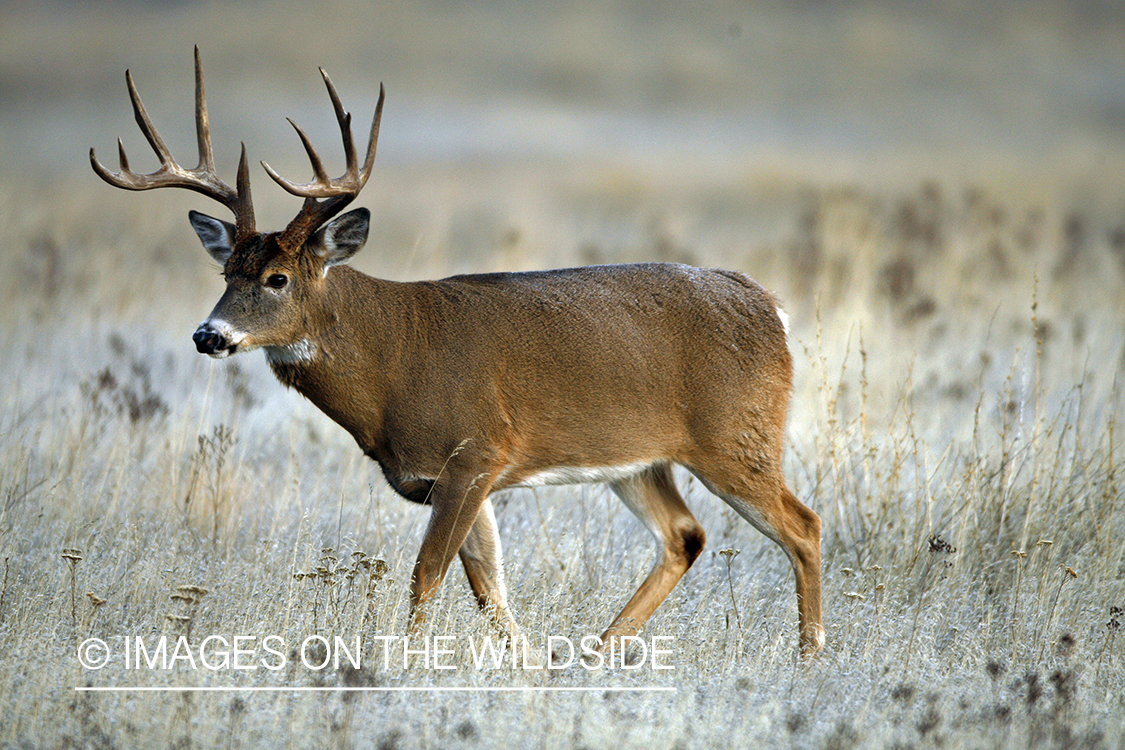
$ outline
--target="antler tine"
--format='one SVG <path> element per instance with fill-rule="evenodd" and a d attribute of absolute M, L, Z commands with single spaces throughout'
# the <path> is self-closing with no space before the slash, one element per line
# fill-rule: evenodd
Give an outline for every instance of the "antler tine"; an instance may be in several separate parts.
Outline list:
<path fill-rule="evenodd" d="M 204 90 L 204 80 L 198 47 L 195 47 L 195 113 L 199 162 L 194 169 L 185 169 L 178 164 L 156 129 L 144 106 L 130 72 L 126 70 L 126 79 L 135 117 L 139 127 L 160 161 L 161 167 L 149 174 L 138 174 L 130 170 L 122 141 L 118 139 L 120 168 L 117 173 L 112 172 L 98 161 L 94 149 L 89 150 L 92 168 L 102 179 L 117 187 L 132 190 L 144 190 L 162 187 L 181 187 L 201 193 L 225 205 L 235 214 L 238 238 L 255 233 L 254 218 L 250 192 L 248 163 L 243 145 L 236 190 L 219 178 L 215 170 Z"/>
<path fill-rule="evenodd" d="M 372 122 L 369 138 L 368 148 L 361 174 L 361 179 L 366 181 L 372 170 L 375 157 L 382 112 L 385 98 L 385 90 L 383 84 L 380 82 L 380 92 Z"/>
<path fill-rule="evenodd" d="M 239 164 L 236 178 L 237 200 L 237 207 L 232 209 L 236 217 L 236 230 L 237 239 L 253 235 L 255 231 L 255 220 L 250 186 L 249 167 L 246 146 L 242 142 Z"/>
<path fill-rule="evenodd" d="M 119 162 L 122 173 L 131 173 L 129 168 L 128 161 L 122 140 L 119 137 L 117 140 L 119 156 Z M 90 152 L 94 152 L 92 148 Z"/>
<path fill-rule="evenodd" d="M 208 113 L 205 97 L 204 81 L 199 50 L 197 44 L 194 49 L 195 71 L 195 99 L 197 140 L 199 161 L 195 171 L 205 171 L 214 173 L 214 163 Z"/>
<path fill-rule="evenodd" d="M 355 144 L 351 129 L 351 114 L 345 111 L 343 107 L 337 91 L 327 72 L 322 68 L 318 68 L 326 85 L 341 132 L 345 155 L 346 169 L 344 180 L 354 180 L 358 177 L 355 153 Z"/>
<path fill-rule="evenodd" d="M 304 184 L 296 184 L 284 178 L 265 162 L 260 162 L 269 175 L 284 189 L 288 192 L 299 197 L 330 197 L 337 194 L 332 192 L 326 192 L 332 190 L 332 181 L 328 176 L 322 161 L 306 133 L 291 118 L 286 118 L 290 125 L 295 129 L 310 160 L 314 174 L 314 181 Z M 308 194 L 315 191 L 315 195 Z"/>
<path fill-rule="evenodd" d="M 160 160 L 163 167 L 173 169 L 177 167 L 165 143 L 158 133 L 144 106 L 130 71 L 126 70 L 126 80 L 134 113 L 135 119 L 139 127 Z"/>
<path fill-rule="evenodd" d="M 331 78 L 323 68 L 318 68 L 326 85 L 341 133 L 345 155 L 345 172 L 340 178 L 330 179 L 327 175 L 322 161 L 307 135 L 292 119 L 287 119 L 296 131 L 309 158 L 314 172 L 314 178 L 310 183 L 298 184 L 281 177 L 276 171 L 263 161 L 262 165 L 270 176 L 286 191 L 298 197 L 323 199 L 340 197 L 350 194 L 357 194 L 364 184 L 359 181 L 359 173 L 356 161 L 354 138 L 351 131 L 351 115 L 344 108 Z"/>

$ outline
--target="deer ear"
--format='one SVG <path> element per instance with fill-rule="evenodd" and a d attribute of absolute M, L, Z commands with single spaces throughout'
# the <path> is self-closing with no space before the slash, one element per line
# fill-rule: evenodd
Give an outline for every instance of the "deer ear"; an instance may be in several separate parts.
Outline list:
<path fill-rule="evenodd" d="M 225 265 L 233 250 L 236 227 L 229 223 L 195 211 L 189 211 L 189 220 L 207 252 L 219 263 Z"/>
<path fill-rule="evenodd" d="M 370 220 L 370 211 L 365 208 L 359 208 L 342 215 L 322 228 L 315 234 L 310 243 L 313 249 L 325 262 L 325 270 L 334 265 L 345 263 L 363 246 L 367 238 Z"/>

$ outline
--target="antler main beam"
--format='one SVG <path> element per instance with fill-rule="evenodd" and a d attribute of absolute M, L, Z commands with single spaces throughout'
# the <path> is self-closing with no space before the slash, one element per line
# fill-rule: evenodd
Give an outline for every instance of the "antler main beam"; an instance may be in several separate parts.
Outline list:
<path fill-rule="evenodd" d="M 312 165 L 313 181 L 299 185 L 284 178 L 263 160 L 262 165 L 272 179 L 286 191 L 305 200 L 302 209 L 285 230 L 285 234 L 296 242 L 303 242 L 305 238 L 356 198 L 370 176 L 374 161 L 385 94 L 385 90 L 381 83 L 379 97 L 371 126 L 366 154 L 362 168 L 358 167 L 355 144 L 351 126 L 351 114 L 345 111 L 333 82 L 325 70 L 321 67 L 320 72 L 325 82 L 342 136 L 346 164 L 344 174 L 338 178 L 329 178 L 319 155 L 308 136 L 293 120 L 289 120 L 299 137 Z"/>
<path fill-rule="evenodd" d="M 92 168 L 103 180 L 117 187 L 130 190 L 145 190 L 164 187 L 181 187 L 201 193 L 223 204 L 235 214 L 238 238 L 254 234 L 255 224 L 250 191 L 248 161 L 244 143 L 242 147 L 235 189 L 220 179 L 215 170 L 199 49 L 195 47 L 195 114 L 199 161 L 194 169 L 185 169 L 178 164 L 156 129 L 143 104 L 130 72 L 126 70 L 126 80 L 137 124 L 162 164 L 160 168 L 150 174 L 138 174 L 130 169 L 122 141 L 118 139 L 120 168 L 118 172 L 112 172 L 97 160 L 94 149 L 89 150 Z"/>

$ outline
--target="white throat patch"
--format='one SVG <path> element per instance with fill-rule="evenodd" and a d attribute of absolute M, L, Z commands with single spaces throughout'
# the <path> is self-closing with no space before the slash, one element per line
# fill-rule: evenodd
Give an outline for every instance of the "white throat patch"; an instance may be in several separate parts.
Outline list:
<path fill-rule="evenodd" d="M 292 344 L 281 346 L 264 346 L 267 360 L 271 365 L 287 365 L 308 363 L 314 360 L 317 353 L 317 346 L 310 340 L 306 338 Z"/>

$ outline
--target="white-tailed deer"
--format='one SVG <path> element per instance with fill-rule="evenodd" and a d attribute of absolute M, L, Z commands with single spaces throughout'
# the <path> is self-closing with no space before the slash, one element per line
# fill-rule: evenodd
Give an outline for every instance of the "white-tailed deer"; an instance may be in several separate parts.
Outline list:
<path fill-rule="evenodd" d="M 391 487 L 411 501 L 431 505 L 431 515 L 413 573 L 411 625 L 418 627 L 455 554 L 459 554 L 477 601 L 503 628 L 516 629 L 507 601 L 491 494 L 510 487 L 605 481 L 659 541 L 658 561 L 602 638 L 636 633 L 696 559 L 706 536 L 674 486 L 672 466 L 679 463 L 787 553 L 795 572 L 802 653 L 811 654 L 823 645 L 820 584 L 820 519 L 787 489 L 780 467 L 792 373 L 785 318 L 773 296 L 742 273 L 661 263 L 598 266 L 539 272 L 471 275 L 402 284 L 373 278 L 344 265 L 367 239 L 370 212 L 360 208 L 333 219 L 358 194 L 371 173 L 384 97 L 381 90 L 362 167 L 358 163 L 349 118 L 328 75 L 321 70 L 342 135 L 347 170 L 332 180 L 306 134 L 294 124 L 315 173 L 308 184 L 293 184 L 262 163 L 279 186 L 305 200 L 299 214 L 281 232 L 256 232 L 244 145 L 235 190 L 215 174 L 198 48 L 196 52 L 196 120 L 200 164 L 193 169 L 180 168 L 151 123 L 128 72 L 127 82 L 138 125 L 160 159 L 160 169 L 144 176 L 131 171 L 119 141 L 121 171 L 114 174 L 89 153 L 95 173 L 114 186 L 132 190 L 181 186 L 220 201 L 236 215 L 234 224 L 191 211 L 189 219 L 207 251 L 221 264 L 228 288 L 192 337 L 199 351 L 218 358 L 261 347 L 277 379 L 303 394 L 352 435 L 364 452 L 378 463 Z"/>

